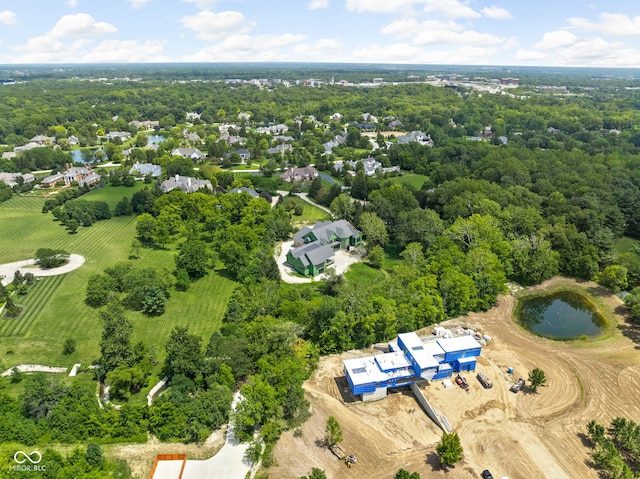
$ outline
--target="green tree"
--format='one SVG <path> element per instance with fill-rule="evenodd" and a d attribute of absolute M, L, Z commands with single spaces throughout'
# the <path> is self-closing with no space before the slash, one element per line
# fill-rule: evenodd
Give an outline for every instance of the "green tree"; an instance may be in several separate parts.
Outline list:
<path fill-rule="evenodd" d="M 201 341 L 202 343 L 202 338 L 195 334 L 190 334 L 188 327 L 175 326 L 166 344 L 166 356 L 162 371 L 164 375 L 172 376 L 175 375 L 182 375 L 192 379 L 199 374 L 202 367 L 203 357 Z"/>
<path fill-rule="evenodd" d="M 537 392 L 537 388 L 546 386 L 547 379 L 545 373 L 540 368 L 535 368 L 529 372 L 528 378 L 529 382 L 529 386 L 535 394 Z"/>
<path fill-rule="evenodd" d="M 36 261 L 40 266 L 41 268 L 45 269 L 58 267 L 68 262 L 69 253 L 63 250 L 46 248 L 41 248 L 36 251 L 35 256 Z"/>
<path fill-rule="evenodd" d="M 92 442 L 87 445 L 85 456 L 86 460 L 90 465 L 98 468 L 102 467 L 104 463 L 104 459 L 103 454 L 101 448 L 97 443 Z"/>
<path fill-rule="evenodd" d="M 101 353 L 100 363 L 101 363 L 100 375 L 104 378 L 108 372 L 112 371 L 118 367 L 131 365 L 133 358 L 133 350 L 131 344 L 131 337 L 133 328 L 133 324 L 126 318 L 126 312 L 120 302 L 116 301 L 112 301 L 105 308 L 100 311 L 100 316 L 103 323 L 103 329 L 102 338 L 100 343 Z"/>
<path fill-rule="evenodd" d="M 151 214 L 147 213 L 143 213 L 138 216 L 136 224 L 136 232 L 139 239 L 144 245 L 149 245 L 153 244 L 156 227 L 156 220 Z"/>
<path fill-rule="evenodd" d="M 371 266 L 377 269 L 381 268 L 384 260 L 384 249 L 380 246 L 376 245 L 370 250 L 367 256 L 368 261 Z"/>
<path fill-rule="evenodd" d="M 436 451 L 442 464 L 446 467 L 454 467 L 456 463 L 462 459 L 463 449 L 460 442 L 460 439 L 457 433 L 444 433 L 441 440 L 436 447 Z"/>
<path fill-rule="evenodd" d="M 67 220 L 66 225 L 66 227 L 70 234 L 75 234 L 77 231 L 79 226 L 78 221 L 72 218 L 72 219 Z"/>
<path fill-rule="evenodd" d="M 207 269 L 210 268 L 214 260 L 205 242 L 200 240 L 190 240 L 182 244 L 179 252 L 175 257 L 176 270 L 185 270 L 192 280 L 202 277 L 207 273 Z"/>
<path fill-rule="evenodd" d="M 327 479 L 326 473 L 321 469 L 315 467 L 314 466 L 308 475 L 309 476 L 303 476 L 299 479 Z"/>
<path fill-rule="evenodd" d="M 75 339 L 71 338 L 66 338 L 63 345 L 63 355 L 69 355 L 75 352 L 76 350 L 76 343 Z"/>
<path fill-rule="evenodd" d="M 89 305 L 93 307 L 100 307 L 106 305 L 110 298 L 114 293 L 117 287 L 116 281 L 110 276 L 106 274 L 98 274 L 90 276 L 87 283 L 85 301 Z"/>
<path fill-rule="evenodd" d="M 346 194 L 343 193 L 338 196 L 334 198 L 330 205 L 330 210 L 332 211 L 334 219 L 344 219 L 351 222 L 355 208 L 352 199 Z"/>
<path fill-rule="evenodd" d="M 375 213 L 370 212 L 366 212 L 361 215 L 359 223 L 364 237 L 367 241 L 367 247 L 369 251 L 375 246 L 384 246 L 388 240 L 387 228 L 383 220 L 378 217 Z"/>
<path fill-rule="evenodd" d="M 606 267 L 600 272 L 595 275 L 594 280 L 598 283 L 616 293 L 627 288 L 628 286 L 627 268 L 623 266 L 614 264 Z"/>
<path fill-rule="evenodd" d="M 403 468 L 399 470 L 398 470 L 394 477 L 394 479 L 420 479 L 420 474 L 416 472 L 412 473 Z"/>
<path fill-rule="evenodd" d="M 326 423 L 325 430 L 325 442 L 329 445 L 335 445 L 343 441 L 343 434 L 340 425 L 334 416 L 329 416 Z"/>
<path fill-rule="evenodd" d="M 128 198 L 129 197 L 124 196 L 116 205 L 115 210 L 115 216 L 128 216 L 133 214 L 133 208 Z"/>

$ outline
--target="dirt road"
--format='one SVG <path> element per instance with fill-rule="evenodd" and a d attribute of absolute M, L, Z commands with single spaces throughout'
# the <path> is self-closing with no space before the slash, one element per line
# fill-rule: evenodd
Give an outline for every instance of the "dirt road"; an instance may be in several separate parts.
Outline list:
<path fill-rule="evenodd" d="M 479 478 L 481 470 L 490 469 L 496 478 L 507 476 L 511 479 L 597 479 L 597 472 L 588 466 L 591 450 L 585 435 L 586 425 L 592 418 L 606 425 L 613 417 L 623 416 L 640 423 L 640 402 L 636 399 L 640 388 L 640 330 L 625 322 L 621 300 L 593 284 L 555 278 L 536 288 L 547 289 L 566 281 L 574 287 L 581 287 L 597 297 L 606 314 L 618 322 L 612 334 L 602 340 L 567 342 L 550 341 L 530 334 L 511 320 L 517 299 L 511 296 L 501 296 L 498 305 L 487 313 L 473 314 L 447 322 L 445 326 L 468 325 L 494 338 L 483 350 L 477 370 L 486 372 L 494 384 L 492 389 L 484 390 L 473 374 L 466 375 L 471 387 L 468 394 L 456 387 L 445 389 L 438 380 L 423 389 L 430 402 L 444 414 L 460 437 L 464 450 L 464 460 L 448 472 L 442 471 L 434 448 L 443 434 L 426 416 L 409 391 L 396 392 L 377 402 L 363 403 L 348 397 L 341 360 L 380 352 L 372 349 L 323 358 L 312 378 L 305 385 L 313 416 L 302 427 L 302 436 L 297 438 L 290 432 L 283 435 L 274 452 L 278 466 L 269 470 L 271 478 L 299 477 L 308 473 L 313 466 L 325 469 L 328 478 L 389 479 L 400 467 L 419 472 L 423 477 L 456 479 Z M 343 450 L 358 457 L 357 464 L 350 471 L 320 444 L 328 415 L 336 416 L 344 433 Z M 535 394 L 526 391 L 518 394 L 509 392 L 510 385 L 519 377 L 525 377 L 534 366 L 545 370 L 548 385 Z M 515 368 L 513 376 L 506 372 L 509 367 Z"/>

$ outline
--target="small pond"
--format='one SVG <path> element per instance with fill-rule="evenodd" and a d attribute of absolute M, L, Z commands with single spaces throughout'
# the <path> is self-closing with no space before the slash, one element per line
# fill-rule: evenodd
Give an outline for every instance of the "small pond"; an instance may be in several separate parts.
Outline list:
<path fill-rule="evenodd" d="M 97 151 L 102 151 L 103 155 L 105 151 L 101 148 L 87 148 L 83 149 L 73 149 L 69 151 L 73 160 L 73 163 L 77 163 L 90 164 L 95 162 L 95 155 Z M 105 161 L 106 159 L 105 155 L 102 160 Z"/>
<path fill-rule="evenodd" d="M 590 303 L 586 298 L 579 294 L 567 291 L 562 291 L 543 296 L 524 298 L 520 301 L 517 321 L 526 329 L 538 335 L 554 339 L 567 339 L 578 338 L 582 336 L 593 337 L 598 336 L 602 331 L 605 325 L 605 318 Z"/>
<path fill-rule="evenodd" d="M 162 135 L 156 134 L 149 134 L 148 136 L 147 134 L 148 140 L 148 144 L 158 145 L 163 142 L 167 141 L 167 137 Z"/>

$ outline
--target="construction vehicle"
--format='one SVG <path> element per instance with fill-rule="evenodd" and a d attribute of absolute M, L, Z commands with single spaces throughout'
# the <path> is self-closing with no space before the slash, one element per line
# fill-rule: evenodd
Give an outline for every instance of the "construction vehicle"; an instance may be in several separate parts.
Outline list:
<path fill-rule="evenodd" d="M 476 375 L 478 380 L 485 389 L 491 389 L 493 385 L 491 381 L 488 377 L 484 372 L 480 372 Z"/>
<path fill-rule="evenodd" d="M 459 374 L 458 374 L 455 379 L 456 382 L 460 387 L 466 391 L 469 391 L 469 386 L 467 380 Z"/>
<path fill-rule="evenodd" d="M 346 455 L 342 449 L 339 445 L 330 445 L 329 448 L 332 453 L 340 460 L 344 460 L 346 459 Z"/>
<path fill-rule="evenodd" d="M 523 378 L 519 378 L 516 383 L 513 384 L 510 389 L 511 392 L 517 393 L 524 387 L 526 382 L 525 381 Z"/>
<path fill-rule="evenodd" d="M 357 459 L 355 455 L 349 455 L 345 460 L 345 464 L 346 464 L 348 468 L 350 468 L 354 465 L 356 464 Z"/>

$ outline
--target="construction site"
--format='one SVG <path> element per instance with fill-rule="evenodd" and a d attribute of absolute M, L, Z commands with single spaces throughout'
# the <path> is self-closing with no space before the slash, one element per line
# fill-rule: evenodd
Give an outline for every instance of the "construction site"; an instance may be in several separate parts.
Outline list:
<path fill-rule="evenodd" d="M 329 478 L 389 479 L 401 468 L 432 478 L 464 479 L 481 477 L 482 471 L 490 469 L 494 477 L 516 479 L 598 479 L 598 471 L 590 467 L 591 448 L 586 435 L 586 425 L 591 419 L 605 424 L 618 415 L 640 423 L 640 408 L 636 396 L 640 386 L 640 329 L 626 322 L 621 300 L 592 283 L 556 278 L 534 288 L 544 290 L 566 282 L 596 297 L 603 311 L 615 324 L 604 338 L 587 341 L 554 341 L 541 338 L 526 331 L 512 319 L 517 299 L 509 295 L 501 296 L 496 307 L 485 313 L 475 313 L 437 325 L 450 330 L 472 330 L 490 339 L 475 358 L 475 370 L 463 369 L 442 379 L 435 379 L 389 388 L 375 400 L 363 401 L 362 394 L 355 394 L 344 369 L 351 361 L 390 353 L 389 344 L 380 344 L 366 350 L 352 351 L 323 358 L 311 379 L 305 383 L 306 397 L 310 401 L 312 416 L 295 435 L 292 431 L 284 432 L 275 449 L 276 466 L 269 469 L 270 477 L 300 477 L 308 474 L 312 467 L 323 469 Z M 447 472 L 442 468 L 435 448 L 447 426 L 459 435 L 464 451 L 462 460 Z M 335 416 L 344 434 L 338 452 L 329 450 L 324 441 L 326 423 L 329 416 Z M 547 385 L 534 394 L 526 385 L 527 372 L 539 367 L 546 373 Z M 419 396 L 424 397 L 437 416 L 446 418 L 446 423 L 429 418 Z M 417 332 L 420 339 L 434 336 L 434 326 Z"/>

